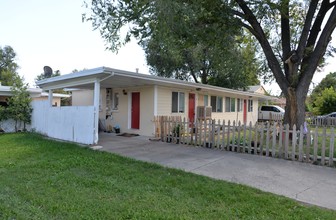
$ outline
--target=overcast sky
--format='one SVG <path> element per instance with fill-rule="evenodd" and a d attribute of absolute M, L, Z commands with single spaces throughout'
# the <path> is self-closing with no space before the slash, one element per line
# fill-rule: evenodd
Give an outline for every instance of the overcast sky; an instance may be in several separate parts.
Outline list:
<path fill-rule="evenodd" d="M 17 52 L 17 63 L 20 65 L 19 74 L 24 76 L 26 82 L 33 86 L 35 77 L 43 72 L 43 66 L 48 65 L 54 70 L 60 70 L 62 74 L 70 73 L 75 69 L 80 70 L 86 68 L 94 68 L 102 66 L 132 71 L 139 67 L 139 72 L 148 74 L 149 70 L 145 60 L 144 53 L 140 47 L 134 42 L 132 42 L 121 49 L 118 54 L 114 54 L 110 51 L 105 51 L 105 44 L 98 31 L 93 31 L 90 23 L 83 23 L 81 15 L 85 10 L 82 6 L 84 0 L 0 0 L 0 46 L 10 45 Z M 327 61 L 332 64 L 326 67 L 324 72 L 316 75 L 313 81 L 317 84 L 327 73 L 336 71 L 336 59 L 332 58 Z M 266 85 L 266 90 L 271 90 L 273 94 L 279 93 L 278 89 L 273 85 Z M 334 39 L 333 45 L 336 46 Z"/>

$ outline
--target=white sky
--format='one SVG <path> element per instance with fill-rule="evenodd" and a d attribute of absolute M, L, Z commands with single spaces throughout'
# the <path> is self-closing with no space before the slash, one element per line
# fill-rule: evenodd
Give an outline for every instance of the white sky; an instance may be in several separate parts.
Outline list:
<path fill-rule="evenodd" d="M 98 31 L 93 31 L 90 23 L 84 22 L 83 24 L 81 14 L 86 11 L 82 6 L 84 0 L 0 0 L 0 46 L 10 45 L 17 53 L 17 62 L 21 68 L 18 71 L 21 76 L 24 76 L 26 82 L 33 86 L 35 77 L 43 72 L 43 66 L 49 65 L 54 70 L 60 70 L 62 74 L 71 73 L 73 69 L 81 70 L 85 68 L 89 69 L 104 66 L 119 69 L 133 71 L 138 67 L 140 73 L 149 73 L 143 50 L 134 41 L 128 44 L 124 47 L 116 54 L 105 50 L 105 43 Z M 336 57 L 328 60 L 329 64 L 322 73 L 316 73 L 313 82 L 318 83 L 327 73 L 336 71 Z M 271 85 L 265 85 L 266 90 L 270 91 L 274 94 L 279 94 L 279 88 L 273 84 Z M 332 44 L 336 47 L 335 39 Z"/>

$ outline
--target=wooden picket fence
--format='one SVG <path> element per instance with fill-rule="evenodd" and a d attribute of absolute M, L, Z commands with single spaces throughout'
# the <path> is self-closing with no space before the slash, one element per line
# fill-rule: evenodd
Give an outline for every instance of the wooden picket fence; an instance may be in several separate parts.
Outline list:
<path fill-rule="evenodd" d="M 242 153 L 255 154 L 264 156 L 304 162 L 327 166 L 335 166 L 336 159 L 335 144 L 335 131 L 333 127 L 329 128 L 325 127 L 321 128 L 317 127 L 311 128 L 302 126 L 297 129 L 295 125 L 291 131 L 288 125 L 283 125 L 277 122 L 271 123 L 242 124 L 239 122 L 207 120 L 198 120 L 193 123 L 179 117 L 157 116 L 154 118 L 155 126 L 155 136 L 165 142 L 205 147 Z"/>

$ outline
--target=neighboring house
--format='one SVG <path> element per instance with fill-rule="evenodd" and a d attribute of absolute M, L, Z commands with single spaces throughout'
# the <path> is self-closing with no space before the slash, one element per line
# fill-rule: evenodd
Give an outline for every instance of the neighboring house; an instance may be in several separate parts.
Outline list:
<path fill-rule="evenodd" d="M 284 109 L 285 109 L 286 105 L 286 98 L 282 97 L 281 98 L 277 98 L 272 100 L 272 103 L 275 105 L 279 106 Z"/>
<path fill-rule="evenodd" d="M 255 85 L 253 86 L 249 86 L 247 90 L 248 91 L 254 93 L 262 94 L 263 95 L 267 95 L 267 93 L 265 89 L 262 85 Z"/>
<path fill-rule="evenodd" d="M 153 76 L 103 67 L 60 76 L 47 79 L 37 82 L 38 86 L 45 90 L 50 90 L 64 88 L 73 88 L 72 93 L 72 108 L 77 110 L 64 109 L 64 112 L 57 112 L 47 106 L 40 106 L 41 109 L 46 108 L 45 112 L 53 111 L 53 114 L 66 115 L 71 121 L 63 122 L 59 125 L 55 122 L 49 124 L 47 129 L 42 127 L 46 126 L 45 122 L 41 121 L 34 127 L 39 131 L 44 131 L 47 135 L 62 139 L 84 143 L 98 143 L 98 129 L 99 123 L 108 130 L 112 127 L 119 126 L 122 132 L 136 133 L 142 135 L 150 136 L 154 135 L 154 116 L 180 116 L 188 120 L 193 121 L 198 117 L 197 112 L 198 106 L 210 106 L 211 112 L 211 118 L 218 120 L 234 120 L 248 123 L 257 121 L 258 107 L 259 100 L 267 100 L 272 98 L 261 94 L 224 88 L 184 81 Z M 55 126 L 59 126 L 63 128 L 70 128 L 62 135 Z M 50 92 L 50 98 L 52 98 L 52 93 Z"/>
<path fill-rule="evenodd" d="M 0 106 L 8 107 L 8 100 L 13 94 L 10 86 L 1 86 L 0 84 Z M 48 100 L 48 94 L 44 92 L 42 92 L 42 89 L 38 88 L 28 88 L 27 91 L 29 92 L 30 96 L 32 99 L 32 101 L 44 101 Z M 6 132 L 11 132 L 15 131 L 14 126 L 14 121 L 12 120 L 6 120 L 8 121 L 1 122 L 0 127 Z M 61 104 L 61 98 L 66 98 L 70 97 L 70 95 L 62 94 L 54 94 L 53 101 L 52 99 L 53 106 L 60 106 Z M 21 127 L 18 129 L 22 129 Z"/>
<path fill-rule="evenodd" d="M 37 101 L 48 100 L 48 93 L 44 92 L 42 92 L 42 89 L 38 88 L 28 88 L 27 90 L 29 93 L 33 101 L 35 100 Z M 0 105 L 3 106 L 7 106 L 8 104 L 7 102 L 9 97 L 10 97 L 13 95 L 10 86 L 1 86 L 0 84 Z M 61 106 L 61 99 L 64 98 L 69 98 L 70 96 L 71 95 L 63 94 L 54 94 L 52 104 L 53 102 L 53 106 Z"/>

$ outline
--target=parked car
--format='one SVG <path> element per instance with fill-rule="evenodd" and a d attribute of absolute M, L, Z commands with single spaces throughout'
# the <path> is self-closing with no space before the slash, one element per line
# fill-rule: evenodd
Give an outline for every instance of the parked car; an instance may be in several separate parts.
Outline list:
<path fill-rule="evenodd" d="M 279 106 L 273 105 L 264 105 L 259 108 L 258 115 L 258 120 L 261 121 L 278 120 L 282 120 L 284 116 L 285 110 Z"/>
<path fill-rule="evenodd" d="M 336 112 L 331 112 L 333 113 L 325 114 L 327 115 L 317 116 L 315 119 L 315 123 L 313 124 L 318 125 L 326 125 L 330 126 L 332 125 L 336 125 Z"/>

